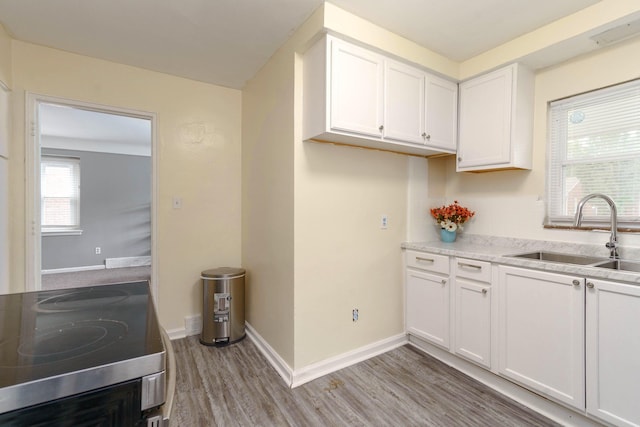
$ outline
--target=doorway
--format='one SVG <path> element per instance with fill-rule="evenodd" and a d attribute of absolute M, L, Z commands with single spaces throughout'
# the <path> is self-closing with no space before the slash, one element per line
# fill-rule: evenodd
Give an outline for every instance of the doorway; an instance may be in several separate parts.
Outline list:
<path fill-rule="evenodd" d="M 136 280 L 150 280 L 156 296 L 157 280 L 155 256 L 156 192 L 156 157 L 155 114 L 32 94 L 27 94 L 28 110 L 27 124 L 31 132 L 32 143 L 27 145 L 28 176 L 27 225 L 27 290 L 36 290 L 113 283 Z"/>

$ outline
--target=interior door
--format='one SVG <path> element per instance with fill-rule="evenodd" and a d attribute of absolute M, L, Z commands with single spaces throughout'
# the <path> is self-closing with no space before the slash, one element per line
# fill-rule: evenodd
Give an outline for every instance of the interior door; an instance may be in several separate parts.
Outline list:
<path fill-rule="evenodd" d="M 88 276 L 102 270 L 99 278 L 89 278 L 87 283 L 98 284 L 135 280 L 119 275 L 114 279 L 103 278 L 115 273 L 107 268 L 110 260 L 130 262 L 129 258 L 140 258 L 113 248 L 119 239 L 135 238 L 147 240 L 145 252 L 147 272 L 144 280 L 150 280 L 154 290 L 157 285 L 157 276 L 153 261 L 155 254 L 156 177 L 155 140 L 155 114 L 113 108 L 46 96 L 28 94 L 28 126 L 31 130 L 32 142 L 27 149 L 28 182 L 27 187 L 27 290 L 38 290 L 43 288 L 42 273 L 50 273 L 58 279 L 64 274 L 83 274 Z M 81 178 L 80 185 L 80 227 L 73 233 L 49 233 L 42 228 L 42 192 L 41 160 L 44 153 L 48 156 L 75 157 L 80 159 Z M 102 200 L 113 206 L 113 195 L 124 190 L 115 187 L 114 182 L 133 175 L 132 168 L 112 167 L 108 177 L 93 178 L 93 182 L 102 181 L 100 189 L 92 192 L 89 178 L 82 172 L 93 173 L 107 162 L 99 156 L 109 156 L 113 158 L 146 158 L 148 165 L 146 203 L 141 203 L 140 196 L 127 207 L 118 206 L 122 216 L 146 208 L 145 219 L 133 221 L 145 227 L 144 235 L 127 231 L 113 231 L 112 223 L 95 225 L 96 218 L 87 216 L 91 212 L 108 209 L 94 206 Z M 123 144 L 118 144 L 119 133 L 126 133 L 130 139 L 135 132 L 131 123 L 144 123 L 145 146 L 122 148 Z M 60 252 L 75 252 L 86 256 L 81 260 L 78 256 L 67 265 L 61 265 Z M 46 259 L 45 251 L 53 251 L 57 263 L 45 265 Z M 119 214 L 111 213 L 105 217 L 108 222 Z M 76 286 L 83 286 L 85 282 L 70 282 Z M 83 160 L 84 156 L 93 157 L 92 162 Z M 108 123 L 104 126 L 96 124 L 106 119 Z M 96 133 L 96 128 L 106 132 L 101 135 Z M 63 243 L 55 249 L 56 241 Z M 74 123 L 73 116 L 81 117 Z M 117 262 L 114 267 L 122 267 Z M 134 186 L 130 180 L 128 186 Z"/>

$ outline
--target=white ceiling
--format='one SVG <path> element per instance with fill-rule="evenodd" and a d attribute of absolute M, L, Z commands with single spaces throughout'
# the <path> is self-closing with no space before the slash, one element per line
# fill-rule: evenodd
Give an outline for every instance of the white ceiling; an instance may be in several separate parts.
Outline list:
<path fill-rule="evenodd" d="M 0 0 L 0 22 L 13 37 L 20 40 L 201 81 L 239 89 L 259 70 L 280 45 L 322 4 L 321 0 L 31 0 Z M 462 61 L 551 22 L 594 4 L 600 0 L 329 0 L 335 5 L 457 61 Z"/>

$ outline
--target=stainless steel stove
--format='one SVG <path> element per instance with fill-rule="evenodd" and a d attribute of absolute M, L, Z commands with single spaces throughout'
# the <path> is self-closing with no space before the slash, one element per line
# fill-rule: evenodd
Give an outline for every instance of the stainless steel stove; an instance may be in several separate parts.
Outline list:
<path fill-rule="evenodd" d="M 161 332 L 147 282 L 128 283 L 59 290 L 0 295 L 0 425 L 118 425 L 163 425 L 162 418 L 157 411 L 165 401 L 165 387 L 166 353 Z"/>

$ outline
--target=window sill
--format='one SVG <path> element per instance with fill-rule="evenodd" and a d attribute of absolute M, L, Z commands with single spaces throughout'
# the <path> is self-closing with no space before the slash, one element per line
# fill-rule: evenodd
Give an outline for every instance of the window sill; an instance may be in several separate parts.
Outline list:
<path fill-rule="evenodd" d="M 83 231 L 84 230 L 42 230 L 40 234 L 44 237 L 51 236 L 77 236 L 82 235 Z"/>
<path fill-rule="evenodd" d="M 546 224 L 542 227 L 546 229 L 567 230 L 595 231 L 611 232 L 611 227 L 595 226 L 597 225 L 592 226 L 586 225 L 578 227 L 571 225 L 556 225 Z M 640 228 L 617 227 L 617 232 L 632 233 L 640 233 Z"/>

